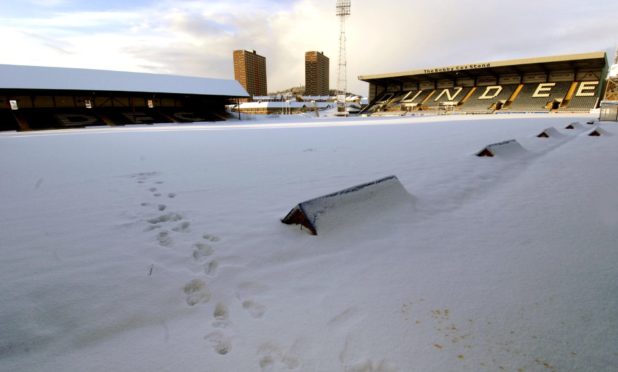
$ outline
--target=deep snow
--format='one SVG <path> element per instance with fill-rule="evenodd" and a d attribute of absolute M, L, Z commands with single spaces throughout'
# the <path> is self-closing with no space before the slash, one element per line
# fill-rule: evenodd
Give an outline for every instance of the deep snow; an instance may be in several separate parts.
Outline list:
<path fill-rule="evenodd" d="M 615 371 L 618 364 L 618 171 L 618 125 L 602 124 L 605 136 L 589 137 L 590 124 L 569 131 L 563 128 L 574 120 L 584 123 L 591 118 L 562 115 L 333 119 L 168 126 L 134 127 L 0 134 L 0 371 L 192 371 Z M 410 194 L 409 202 L 387 208 L 358 211 L 317 237 L 279 221 L 298 202 L 394 174 Z M 487 159 L 474 156 L 486 145 L 515 138 L 524 149 Z M 547 127 L 556 128 L 563 136 L 536 138 Z"/>

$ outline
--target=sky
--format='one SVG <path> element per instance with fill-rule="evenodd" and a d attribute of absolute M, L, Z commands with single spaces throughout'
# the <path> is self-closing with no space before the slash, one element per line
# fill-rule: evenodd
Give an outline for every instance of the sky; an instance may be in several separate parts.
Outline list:
<path fill-rule="evenodd" d="M 339 47 L 339 21 L 335 14 L 335 0 L 240 0 L 236 1 L 212 0 L 105 0 L 24 0 L 18 1 L 0 0 L 0 32 L 4 49 L 0 56 L 0 64 L 12 64 L 102 69 L 233 79 L 232 51 L 236 49 L 254 50 L 267 58 L 268 90 L 272 92 L 304 84 L 304 52 L 312 50 L 322 51 L 330 58 L 331 88 L 336 88 Z M 618 40 L 618 29 L 615 25 L 618 2 L 603 0 L 574 1 L 502 0 L 414 0 L 384 1 L 352 0 L 352 15 L 347 21 L 347 69 L 348 91 L 363 95 L 367 95 L 368 85 L 358 80 L 357 76 L 472 63 L 597 51 L 606 51 L 611 62 Z"/>

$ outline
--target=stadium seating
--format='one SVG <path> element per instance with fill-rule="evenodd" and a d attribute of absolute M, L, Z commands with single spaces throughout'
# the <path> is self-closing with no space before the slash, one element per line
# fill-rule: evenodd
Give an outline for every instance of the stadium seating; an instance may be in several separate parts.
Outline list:
<path fill-rule="evenodd" d="M 552 110 L 579 112 L 586 112 L 595 107 L 597 103 L 600 90 L 600 84 L 595 90 L 587 89 L 585 93 L 594 93 L 593 96 L 578 95 L 572 90 L 573 82 L 557 82 L 555 83 L 542 83 L 512 84 L 489 86 L 427 90 L 415 90 L 383 93 L 362 112 L 377 115 L 389 115 L 419 110 L 437 111 L 443 109 L 450 102 L 455 110 L 460 113 L 492 113 L 497 111 L 514 112 L 548 112 Z M 512 102 L 509 101 L 521 85 L 519 92 Z M 572 98 L 568 99 L 571 90 Z M 461 101 L 467 97 L 466 102 Z"/>
<path fill-rule="evenodd" d="M 377 114 L 381 113 L 389 115 L 388 113 L 409 111 L 409 107 L 415 107 L 424 101 L 434 90 L 412 90 L 410 91 L 402 91 L 391 93 L 385 93 L 381 95 L 366 107 L 361 113 L 372 114 Z M 457 97 L 463 96 L 461 92 Z"/>
<path fill-rule="evenodd" d="M 76 128 L 94 125 L 106 125 L 95 113 L 90 110 L 84 109 L 73 109 L 67 108 L 62 110 L 54 109 L 20 109 L 19 113 L 28 124 L 29 128 L 39 130 L 61 128 Z"/>
<path fill-rule="evenodd" d="M 20 109 L 18 113 L 28 125 L 29 129 L 38 130 L 65 128 L 77 128 L 91 126 L 121 125 L 165 123 L 185 123 L 199 121 L 216 121 L 225 120 L 225 114 L 218 115 L 216 111 L 211 111 L 206 108 L 166 108 L 154 109 L 144 108 L 140 109 L 124 108 L 106 108 L 80 109 L 70 108 L 48 109 Z M 0 130 L 18 130 L 19 126 L 10 110 L 0 110 Z"/>
<path fill-rule="evenodd" d="M 383 108 L 383 110 L 392 112 L 393 111 L 401 111 L 401 102 L 408 94 L 408 92 L 403 91 L 405 92 L 398 92 L 390 99 L 386 103 Z"/>
<path fill-rule="evenodd" d="M 389 101 L 390 106 L 391 105 L 400 103 L 408 94 L 408 92 L 404 92 L 399 92 L 394 95 Z"/>
<path fill-rule="evenodd" d="M 488 86 L 477 87 L 473 93 L 463 105 L 458 110 L 469 113 L 490 113 L 494 111 L 498 107 L 496 107 L 499 102 L 506 102 L 511 97 L 518 85 L 511 84 L 509 85 L 494 86 L 486 87 Z M 494 97 L 497 92 L 498 94 Z"/>
<path fill-rule="evenodd" d="M 556 101 L 562 101 L 566 96 L 572 84 L 571 82 L 559 82 L 555 83 L 531 83 L 525 84 L 516 98 L 507 109 L 512 112 L 546 112 L 552 109 L 552 104 Z M 541 84 L 555 84 L 553 85 L 547 85 L 542 87 Z"/>
<path fill-rule="evenodd" d="M 592 97 L 573 97 L 573 98 L 566 107 L 560 108 L 560 111 L 583 112 L 588 112 L 595 107 L 599 98 L 596 96 Z"/>
<path fill-rule="evenodd" d="M 393 93 L 386 92 L 377 96 L 366 108 L 361 111 L 361 114 L 365 113 L 370 114 L 381 111 L 385 108 L 387 103 L 394 95 Z"/>
<path fill-rule="evenodd" d="M 92 126 L 125 125 L 142 124 L 207 122 L 227 120 L 229 116 L 224 106 L 227 102 L 224 98 L 195 96 L 182 96 L 166 95 L 159 97 L 150 97 L 139 94 L 131 95 L 123 94 L 113 95 L 73 96 L 65 92 L 60 92 L 56 95 L 51 92 L 43 94 L 28 96 L 24 95 L 8 94 L 0 96 L 0 131 L 61 129 L 66 128 L 78 128 Z M 18 107 L 14 105 L 9 105 L 9 97 L 14 97 L 19 103 Z"/>
<path fill-rule="evenodd" d="M 402 103 L 409 104 L 419 104 L 424 100 L 425 100 L 430 93 L 434 91 L 432 90 L 415 90 L 413 91 L 409 91 L 402 101 Z"/>
<path fill-rule="evenodd" d="M 423 105 L 429 108 L 436 108 L 443 104 L 450 102 L 456 106 L 459 102 L 465 98 L 472 88 L 468 87 L 455 87 L 457 88 L 441 89 L 437 89 L 434 93 Z"/>
<path fill-rule="evenodd" d="M 560 108 L 560 111 L 573 112 L 588 112 L 595 107 L 599 98 L 599 91 L 601 85 L 599 84 L 594 91 L 594 96 L 577 96 L 575 93 L 569 102 L 567 102 L 566 106 Z"/>

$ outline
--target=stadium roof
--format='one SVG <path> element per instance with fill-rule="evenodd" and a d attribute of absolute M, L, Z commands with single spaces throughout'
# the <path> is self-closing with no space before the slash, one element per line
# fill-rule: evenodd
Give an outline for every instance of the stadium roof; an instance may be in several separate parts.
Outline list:
<path fill-rule="evenodd" d="M 587 69 L 602 69 L 607 65 L 606 52 L 593 52 L 589 53 L 546 57 L 478 63 L 408 71 L 402 72 L 359 76 L 359 80 L 368 82 L 376 80 L 398 82 L 411 82 L 440 80 L 445 79 L 472 78 L 480 76 L 517 75 L 528 73 L 541 72 L 564 71 Z"/>
<path fill-rule="evenodd" d="M 224 96 L 235 97 L 248 97 L 247 93 L 238 81 L 232 80 L 142 73 L 84 69 L 10 65 L 0 65 L 0 89 L 51 90 L 93 91 L 130 92 Z"/>

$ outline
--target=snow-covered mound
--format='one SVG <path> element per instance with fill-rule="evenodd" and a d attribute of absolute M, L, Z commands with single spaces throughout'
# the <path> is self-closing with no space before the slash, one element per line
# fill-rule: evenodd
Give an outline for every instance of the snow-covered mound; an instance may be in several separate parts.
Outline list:
<path fill-rule="evenodd" d="M 556 115 L 514 116 L 325 119 L 175 126 L 134 127 L 0 134 L 0 371 L 356 371 L 614 371 L 618 363 L 618 267 L 617 126 L 602 123 L 598 137 L 587 136 L 590 130 L 563 130 L 573 120 L 585 122 L 591 118 Z M 384 213 L 370 209 L 368 216 L 315 237 L 279 221 L 297 202 L 393 174 L 414 199 Z M 516 138 L 526 156 L 479 158 L 474 154 L 485 146 Z M 554 141 L 535 136 L 548 127 L 557 128 L 563 137 Z"/>
<path fill-rule="evenodd" d="M 402 185 L 395 175 L 348 188 L 300 203 L 296 206 L 282 219 L 282 223 L 300 225 L 309 229 L 312 234 L 317 235 L 318 230 L 340 230 L 345 225 L 356 223 L 366 223 L 368 218 L 374 218 L 382 212 L 386 212 L 391 209 L 404 204 L 412 203 L 412 197 Z"/>
<path fill-rule="evenodd" d="M 537 135 L 538 138 L 553 138 L 560 139 L 565 137 L 557 130 L 557 129 L 553 127 L 548 127 L 550 128 L 547 128 Z"/>
<path fill-rule="evenodd" d="M 482 157 L 492 157 L 496 156 L 503 157 L 512 157 L 521 155 L 525 154 L 525 149 L 521 146 L 517 140 L 513 139 L 504 141 L 497 143 L 491 144 L 487 146 L 476 155 Z"/>

